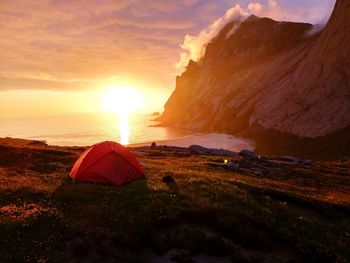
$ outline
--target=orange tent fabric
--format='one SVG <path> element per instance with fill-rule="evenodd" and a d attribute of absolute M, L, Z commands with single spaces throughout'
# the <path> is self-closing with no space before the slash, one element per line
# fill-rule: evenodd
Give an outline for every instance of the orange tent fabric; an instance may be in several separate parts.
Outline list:
<path fill-rule="evenodd" d="M 99 143 L 94 145 L 83 153 L 75 163 L 70 173 L 70 176 L 74 181 L 89 182 L 107 184 L 114 184 L 119 186 L 132 181 L 143 178 L 145 177 L 142 167 L 134 154 L 130 152 L 127 148 L 117 143 L 109 141 Z"/>

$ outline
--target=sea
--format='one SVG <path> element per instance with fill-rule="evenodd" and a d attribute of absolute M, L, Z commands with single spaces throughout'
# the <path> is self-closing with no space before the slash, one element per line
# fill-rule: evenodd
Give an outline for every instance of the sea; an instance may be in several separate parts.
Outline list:
<path fill-rule="evenodd" d="M 76 115 L 34 118 L 0 118 L 0 137 L 6 137 L 21 138 L 33 140 L 42 140 L 51 145 L 64 146 L 89 146 L 99 142 L 108 140 L 131 146 L 148 145 L 152 142 L 156 142 L 159 145 L 169 145 L 187 147 L 191 145 L 196 144 L 211 148 L 219 148 L 238 151 L 242 149 L 253 149 L 255 145 L 250 141 L 241 139 L 230 135 L 217 133 L 203 133 L 179 128 L 169 127 L 159 127 L 154 120 L 156 116 L 148 114 L 131 114 L 126 116 L 122 116 L 117 114 L 81 114 Z"/>

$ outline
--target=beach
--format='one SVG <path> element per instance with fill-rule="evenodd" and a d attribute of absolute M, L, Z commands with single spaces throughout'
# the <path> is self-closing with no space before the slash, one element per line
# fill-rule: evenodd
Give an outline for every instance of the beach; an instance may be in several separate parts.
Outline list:
<path fill-rule="evenodd" d="M 51 145 L 64 146 L 89 146 L 99 142 L 108 140 L 119 142 L 126 137 L 128 146 L 150 145 L 153 141 L 158 144 L 162 144 L 187 147 L 193 144 L 198 144 L 210 148 L 221 148 L 234 151 L 238 151 L 242 149 L 254 149 L 254 145 L 251 141 L 238 138 L 227 134 L 211 133 L 204 133 L 172 127 L 152 127 L 154 116 L 145 114 L 140 114 L 129 116 L 128 123 L 128 129 L 126 134 L 119 128 L 120 122 L 119 117 L 112 114 L 108 115 L 90 114 L 88 115 L 64 116 L 60 117 L 25 119 L 0 119 L 0 137 L 8 137 L 22 138 L 30 140 L 42 140 Z"/>
<path fill-rule="evenodd" d="M 244 149 L 254 150 L 254 142 L 244 139 L 237 138 L 226 134 L 212 133 L 207 133 L 209 134 L 204 134 L 190 135 L 170 140 L 158 140 L 152 141 L 159 145 L 184 147 L 186 148 L 192 145 L 199 145 L 208 148 L 212 148 L 223 149 L 238 152 Z M 129 144 L 130 147 L 150 146 L 152 142 L 147 142 L 143 143 Z"/>

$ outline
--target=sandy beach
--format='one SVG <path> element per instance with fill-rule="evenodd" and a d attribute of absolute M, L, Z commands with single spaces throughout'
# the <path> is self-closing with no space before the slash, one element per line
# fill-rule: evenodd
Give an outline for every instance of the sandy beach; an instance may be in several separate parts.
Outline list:
<path fill-rule="evenodd" d="M 226 134 L 214 133 L 204 134 L 190 135 L 182 137 L 177 139 L 167 140 L 155 141 L 157 145 L 162 145 L 184 147 L 188 147 L 192 145 L 200 145 L 207 148 L 212 148 L 223 149 L 238 152 L 243 149 L 254 150 L 254 143 L 249 140 L 238 138 Z M 141 143 L 131 144 L 127 146 L 134 147 L 144 146 L 148 146 L 153 142 L 146 142 L 145 143 Z"/>

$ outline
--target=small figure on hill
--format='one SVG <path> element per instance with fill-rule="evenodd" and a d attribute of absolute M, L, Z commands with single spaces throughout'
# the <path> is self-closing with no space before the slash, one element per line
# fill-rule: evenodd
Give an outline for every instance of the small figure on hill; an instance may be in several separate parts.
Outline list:
<path fill-rule="evenodd" d="M 154 142 L 151 143 L 151 148 L 155 148 L 156 147 L 156 143 Z"/>

